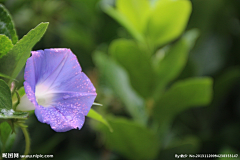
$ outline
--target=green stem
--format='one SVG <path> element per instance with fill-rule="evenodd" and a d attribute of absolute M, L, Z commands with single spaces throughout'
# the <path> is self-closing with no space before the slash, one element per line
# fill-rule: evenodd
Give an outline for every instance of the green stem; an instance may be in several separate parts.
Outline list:
<path fill-rule="evenodd" d="M 25 126 L 20 125 L 20 126 L 25 137 L 25 142 L 26 144 L 25 148 L 24 155 L 28 155 L 30 150 L 30 139 L 29 134 Z M 23 160 L 27 159 L 25 158 L 21 159 Z"/>
<path fill-rule="evenodd" d="M 13 106 L 13 110 L 16 111 L 16 108 L 20 102 L 21 97 L 20 96 L 18 92 L 19 91 L 15 91 L 17 97 L 17 101 Z"/>

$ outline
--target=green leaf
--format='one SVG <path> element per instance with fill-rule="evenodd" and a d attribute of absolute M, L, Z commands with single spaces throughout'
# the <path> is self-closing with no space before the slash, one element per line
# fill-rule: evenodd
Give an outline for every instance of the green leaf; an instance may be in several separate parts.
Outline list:
<path fill-rule="evenodd" d="M 12 41 L 13 44 L 16 44 L 18 40 L 18 36 L 17 36 L 13 21 L 12 20 L 11 16 L 8 12 L 6 8 L 2 5 L 0 3 L 0 34 L 4 34 L 9 37 Z"/>
<path fill-rule="evenodd" d="M 184 80 L 174 83 L 170 89 L 164 94 L 162 96 L 156 104 L 153 110 L 153 114 L 156 120 L 157 120 L 161 123 L 171 121 L 174 116 L 178 114 L 184 110 L 190 108 L 190 107 L 201 106 L 209 104 L 211 100 L 212 96 L 212 79 L 210 78 L 191 78 Z"/>
<path fill-rule="evenodd" d="M 0 58 L 7 54 L 9 51 L 13 46 L 12 42 L 7 36 L 3 35 L 0 34 Z"/>
<path fill-rule="evenodd" d="M 22 87 L 17 90 L 15 90 L 14 94 L 12 96 L 13 109 L 16 110 L 16 107 L 19 105 L 21 97 L 23 97 L 25 94 L 25 90 L 23 85 Z"/>
<path fill-rule="evenodd" d="M 0 112 L 3 109 L 7 110 L 12 109 L 12 104 L 11 93 L 10 89 L 6 83 L 6 82 L 0 79 Z"/>
<path fill-rule="evenodd" d="M 147 119 L 147 117 L 145 109 L 145 103 L 143 99 L 133 90 L 130 84 L 127 74 L 124 69 L 119 66 L 119 65 L 109 58 L 104 54 L 100 52 L 96 52 L 98 53 L 95 53 L 94 58 L 95 63 L 98 67 L 102 76 L 104 77 L 110 86 L 113 90 L 119 97 L 126 106 L 126 108 L 128 111 L 137 122 L 145 124 Z"/>
<path fill-rule="evenodd" d="M 0 119 L 6 119 L 4 120 L 11 119 L 26 119 L 28 117 L 28 113 L 26 112 L 17 112 L 12 109 L 12 99 L 10 89 L 6 83 L 6 82 L 0 79 Z"/>
<path fill-rule="evenodd" d="M 171 81 L 175 79 L 181 72 L 185 66 L 187 62 L 188 57 L 188 53 L 195 43 L 196 39 L 197 38 L 199 34 L 197 30 L 190 30 L 178 41 L 169 48 L 166 52 L 162 59 L 160 59 L 157 63 L 156 67 L 156 71 L 158 75 L 157 82 L 158 80 L 158 85 L 157 90 L 160 90 Z"/>
<path fill-rule="evenodd" d="M 159 149 L 159 140 L 155 133 L 153 132 L 149 129 L 139 124 L 124 118 L 116 118 L 111 117 L 113 118 L 107 118 L 108 121 L 112 127 L 114 131 L 115 132 L 110 133 L 106 127 L 102 125 L 99 127 L 100 131 L 104 134 L 104 138 L 106 139 L 106 144 L 108 148 L 121 154 L 125 157 L 129 159 L 146 160 L 150 160 L 155 158 L 158 153 Z"/>
<path fill-rule="evenodd" d="M 129 22 L 127 18 L 118 11 L 112 7 L 108 5 L 104 5 L 106 6 L 103 6 L 103 11 L 113 18 L 117 21 L 128 30 L 131 35 L 137 40 L 141 42 L 145 41 L 144 40 L 143 35 L 137 31 L 131 23 L 132 22 Z"/>
<path fill-rule="evenodd" d="M 0 119 L 6 119 L 4 120 L 11 119 L 22 119 L 24 120 L 28 118 L 29 113 L 27 112 L 22 112 L 10 110 L 1 110 L 0 115 Z"/>
<path fill-rule="evenodd" d="M 11 77 L 4 74 L 0 73 L 0 77 L 1 77 L 12 80 L 16 81 L 18 80 L 14 79 Z"/>
<path fill-rule="evenodd" d="M 13 78 L 16 78 L 19 73 L 24 66 L 26 62 L 30 55 L 31 50 L 35 44 L 39 41 L 44 34 L 48 26 L 48 23 L 40 23 L 37 27 L 28 32 L 28 34 L 26 35 L 14 45 L 14 47 L 10 50 L 8 54 L 1 59 L 0 60 L 0 66 L 1 72 Z"/>
<path fill-rule="evenodd" d="M 25 90 L 24 86 L 20 88 L 19 87 L 18 92 L 20 97 L 24 96 L 26 93 L 25 94 Z"/>
<path fill-rule="evenodd" d="M 145 29 L 147 20 L 150 10 L 150 4 L 148 1 L 144 0 L 117 0 L 116 5 L 116 9 L 122 14 L 135 30 L 142 34 L 144 34 L 143 33 Z"/>
<path fill-rule="evenodd" d="M 113 130 L 109 123 L 101 116 L 103 115 L 101 115 L 92 109 L 91 108 L 87 116 L 98 121 L 103 123 L 104 124 L 109 128 L 110 132 L 113 132 Z"/>
<path fill-rule="evenodd" d="M 3 122 L 1 123 L 0 124 L 0 137 L 2 144 L 2 148 L 4 151 L 6 144 L 6 143 L 8 139 L 8 138 L 10 135 L 12 131 L 11 126 L 7 123 L 9 122 Z"/>
<path fill-rule="evenodd" d="M 16 137 L 16 133 L 11 133 L 8 138 L 5 145 L 5 152 L 10 152 L 12 148 L 12 147 L 14 144 Z"/>
<path fill-rule="evenodd" d="M 142 97 L 147 98 L 150 96 L 153 89 L 153 84 L 154 74 L 153 69 L 151 65 L 151 61 L 150 57 L 146 55 L 147 54 L 140 50 L 136 43 L 130 40 L 120 39 L 112 42 L 109 48 L 109 52 L 116 61 L 127 71 L 130 78 L 131 84 L 133 87 Z"/>
<path fill-rule="evenodd" d="M 147 34 L 150 38 L 152 43 L 153 43 L 157 46 L 160 46 L 169 42 L 175 39 L 182 34 L 187 24 L 191 11 L 191 2 L 188 0 L 161 0 L 156 3 L 156 5 L 150 15 L 149 22 L 147 30 Z"/>

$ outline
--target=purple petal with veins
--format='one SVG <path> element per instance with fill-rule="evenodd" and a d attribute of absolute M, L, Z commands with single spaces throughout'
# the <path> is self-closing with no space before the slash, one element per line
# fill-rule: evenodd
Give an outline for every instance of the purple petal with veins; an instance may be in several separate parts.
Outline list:
<path fill-rule="evenodd" d="M 50 124 L 52 129 L 58 132 L 64 132 L 75 128 L 81 129 L 84 123 L 85 117 L 88 113 L 96 97 L 96 91 L 93 85 L 88 77 L 83 73 L 76 57 L 71 51 L 70 49 L 44 49 L 46 50 L 33 51 L 31 57 L 27 60 L 24 77 L 25 81 L 24 86 L 27 97 L 31 102 L 35 106 L 29 107 L 31 110 L 35 108 L 35 113 L 37 117 L 40 122 Z M 21 107 L 21 102 L 17 109 L 20 110 L 27 110 L 27 107 Z"/>

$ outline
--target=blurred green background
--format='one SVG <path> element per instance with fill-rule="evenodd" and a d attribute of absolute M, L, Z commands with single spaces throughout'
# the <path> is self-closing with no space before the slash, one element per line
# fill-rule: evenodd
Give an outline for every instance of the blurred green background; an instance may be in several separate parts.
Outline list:
<path fill-rule="evenodd" d="M 209 76 L 213 78 L 213 93 L 212 101 L 208 106 L 191 108 L 183 111 L 175 116 L 171 128 L 168 138 L 177 137 L 175 145 L 169 148 L 161 149 L 157 154 L 156 159 L 174 159 L 174 153 L 240 153 L 240 51 L 240 1 L 234 0 L 192 0 L 192 13 L 185 31 L 196 28 L 200 31 L 199 37 L 196 42 L 189 55 L 186 65 L 181 73 L 174 81 L 181 80 L 191 77 L 196 77 Z M 104 105 L 93 107 L 105 116 L 112 114 L 123 117 L 129 117 L 122 101 L 109 85 L 99 71 L 99 67 L 94 62 L 93 54 L 97 51 L 106 52 L 110 43 L 114 40 L 120 38 L 132 39 L 128 31 L 115 20 L 107 14 L 103 12 L 102 5 L 105 4 L 115 5 L 115 2 L 111 0 L 41 0 L 1 0 L 0 2 L 8 9 L 13 18 L 17 32 L 20 38 L 41 22 L 50 22 L 49 26 L 45 34 L 39 43 L 35 46 L 33 50 L 49 48 L 69 48 L 76 54 L 84 72 L 87 74 L 96 87 L 98 95 L 96 101 Z M 38 122 L 33 114 L 28 121 L 30 134 L 32 142 L 31 149 L 31 154 L 39 153 L 44 154 L 53 154 L 56 159 L 64 159 L 73 160 L 77 159 L 90 160 L 109 160 L 132 159 L 131 156 L 126 155 L 122 152 L 105 145 L 106 139 L 98 129 L 96 122 L 87 118 L 83 128 L 79 131 L 75 129 L 65 133 L 55 133 L 48 125 Z M 24 138 L 20 129 L 11 151 L 23 153 L 24 148 Z M 151 146 L 145 147 L 145 152 L 151 152 Z M 142 145 L 141 140 L 138 145 Z M 112 133 L 108 132 L 105 136 Z"/>

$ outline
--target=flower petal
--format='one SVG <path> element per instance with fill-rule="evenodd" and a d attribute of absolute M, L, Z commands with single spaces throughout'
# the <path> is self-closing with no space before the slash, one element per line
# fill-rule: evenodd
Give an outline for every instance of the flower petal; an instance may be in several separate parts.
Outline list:
<path fill-rule="evenodd" d="M 24 77 L 27 82 L 33 80 L 33 76 L 31 77 L 29 77 L 27 73 L 31 73 L 35 75 L 34 77 L 35 83 L 36 86 L 38 83 L 43 83 L 44 81 L 48 81 L 52 79 L 50 78 L 48 78 L 62 66 L 69 51 L 72 52 L 68 49 L 46 49 L 44 50 L 32 51 L 32 56 L 28 59 L 27 64 L 25 69 L 25 73 Z M 31 87 L 33 87 L 32 84 Z"/>
<path fill-rule="evenodd" d="M 25 80 L 24 85 L 25 92 L 30 102 L 36 107 L 37 106 L 37 102 L 36 99 L 35 94 L 31 86 L 28 82 L 27 83 Z"/>
<path fill-rule="evenodd" d="M 72 129 L 81 129 L 83 125 L 85 120 L 85 116 L 82 114 L 77 111 L 79 110 L 74 110 L 70 108 L 68 108 L 64 106 L 56 106 L 48 107 L 48 108 L 41 106 L 37 106 L 39 107 L 36 107 L 35 113 L 37 117 L 40 122 L 50 124 L 51 128 L 57 132 L 64 132 L 68 131 Z"/>
<path fill-rule="evenodd" d="M 56 105 L 65 106 L 69 108 L 76 109 L 81 113 L 84 115 L 87 115 L 92 105 L 93 104 L 96 97 L 96 93 L 78 92 L 57 92 L 59 93 L 55 93 L 55 96 L 53 101 L 56 102 L 52 105 Z"/>

